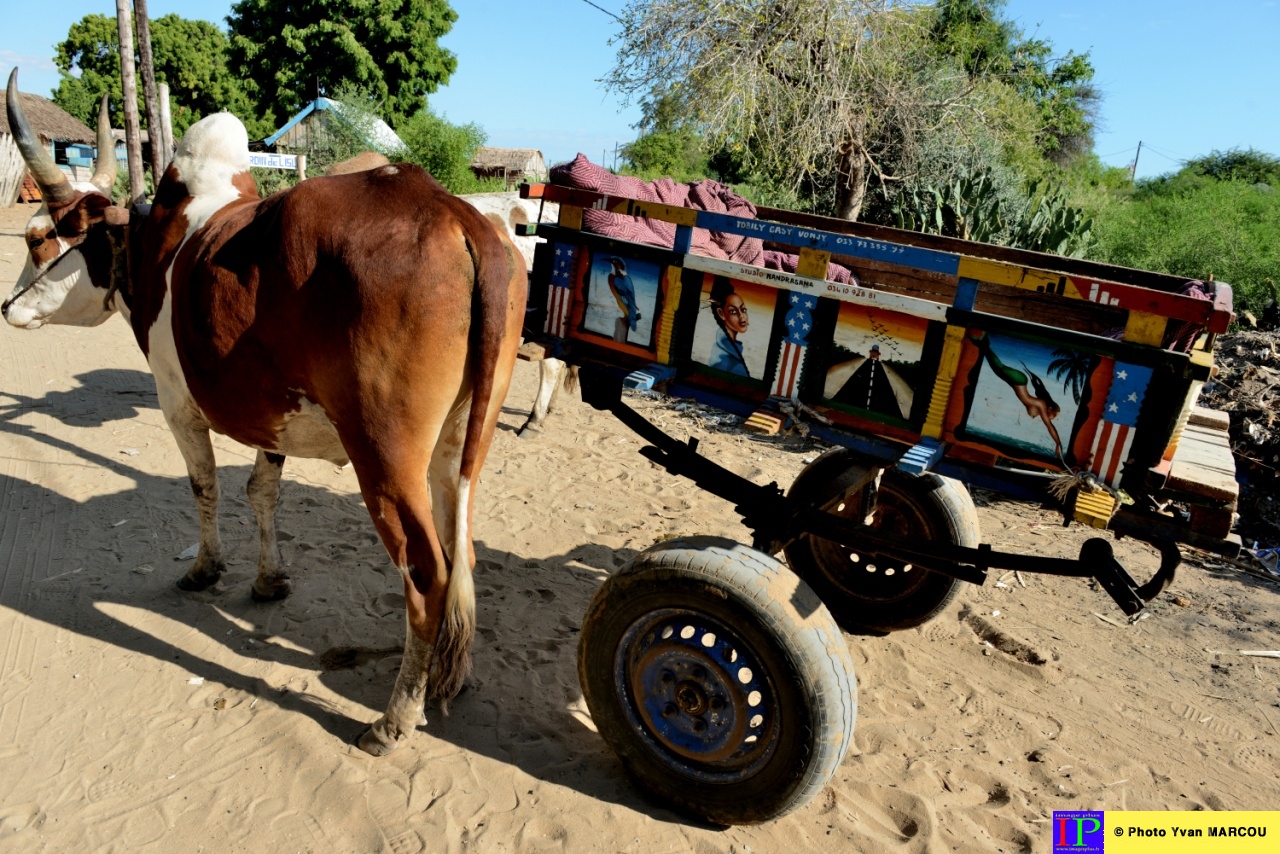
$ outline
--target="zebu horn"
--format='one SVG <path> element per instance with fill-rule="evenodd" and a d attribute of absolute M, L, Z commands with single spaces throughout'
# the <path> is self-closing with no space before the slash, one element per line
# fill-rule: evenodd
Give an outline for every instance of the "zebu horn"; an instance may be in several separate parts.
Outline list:
<path fill-rule="evenodd" d="M 97 132 L 97 156 L 94 175 L 89 179 L 91 183 L 110 197 L 114 187 L 118 166 L 115 149 L 115 142 L 112 134 L 108 106 L 108 94 L 104 93 L 100 107 Z"/>
<path fill-rule="evenodd" d="M 57 166 L 49 152 L 31 129 L 21 106 L 17 86 L 17 70 L 15 66 L 9 77 L 7 89 L 7 113 L 11 132 L 29 170 L 36 181 L 45 200 L 52 203 L 69 201 L 75 194 L 68 178 Z"/>

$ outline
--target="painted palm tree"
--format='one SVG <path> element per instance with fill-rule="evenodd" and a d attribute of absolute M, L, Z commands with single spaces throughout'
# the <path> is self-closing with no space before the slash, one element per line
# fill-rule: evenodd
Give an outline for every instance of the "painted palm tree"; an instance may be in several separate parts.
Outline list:
<path fill-rule="evenodd" d="M 1048 372 L 1051 377 L 1062 382 L 1064 390 L 1070 391 L 1076 404 L 1079 404 L 1090 377 L 1098 362 L 1097 356 L 1065 348 L 1057 348 L 1052 354 L 1054 358 L 1048 365 Z"/>

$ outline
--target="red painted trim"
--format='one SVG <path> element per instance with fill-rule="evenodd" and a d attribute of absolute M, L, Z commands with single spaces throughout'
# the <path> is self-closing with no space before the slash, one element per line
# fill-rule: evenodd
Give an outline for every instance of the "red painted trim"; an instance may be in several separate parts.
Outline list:
<path fill-rule="evenodd" d="M 1227 331 L 1231 322 L 1235 319 L 1233 307 L 1233 293 L 1230 285 L 1222 282 L 1215 282 L 1215 292 L 1213 302 L 1215 312 L 1209 326 L 1209 331 L 1213 333 L 1223 333 Z"/>
<path fill-rule="evenodd" d="M 1090 299 L 1091 292 L 1096 288 L 1100 297 L 1105 292 L 1108 297 L 1108 305 L 1113 298 L 1117 307 L 1127 310 L 1136 310 L 1172 319 L 1209 325 L 1215 314 L 1216 306 L 1214 302 L 1196 299 L 1191 297 L 1098 279 L 1075 277 L 1068 277 L 1085 301 L 1099 302 L 1099 299 Z"/>

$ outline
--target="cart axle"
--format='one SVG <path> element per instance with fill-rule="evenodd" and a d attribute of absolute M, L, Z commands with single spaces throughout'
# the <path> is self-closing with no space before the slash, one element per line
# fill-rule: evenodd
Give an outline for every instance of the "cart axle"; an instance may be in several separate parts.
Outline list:
<path fill-rule="evenodd" d="M 581 373 L 583 400 L 597 409 L 609 411 L 650 444 L 639 452 L 671 473 L 691 479 L 701 488 L 733 503 L 744 524 L 754 532 L 754 548 L 772 553 L 804 535 L 816 536 L 863 552 L 906 562 L 979 586 L 984 583 L 990 569 L 1096 579 L 1127 616 L 1135 615 L 1173 582 L 1181 556 L 1176 543 L 1165 539 L 1150 541 L 1161 553 L 1160 567 L 1147 583 L 1139 585 L 1115 557 L 1109 540 L 1094 537 L 1083 543 L 1078 559 L 1055 558 L 994 551 L 987 543 L 974 548 L 944 543 L 924 543 L 887 534 L 789 498 L 775 482 L 762 486 L 727 469 L 699 453 L 695 437 L 685 443 L 665 433 L 621 400 L 622 379 L 608 371 L 583 366 Z"/>

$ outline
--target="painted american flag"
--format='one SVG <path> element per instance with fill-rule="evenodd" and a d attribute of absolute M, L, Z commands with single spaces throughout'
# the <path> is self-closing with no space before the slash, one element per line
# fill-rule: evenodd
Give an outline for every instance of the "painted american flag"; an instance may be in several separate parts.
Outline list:
<path fill-rule="evenodd" d="M 807 336 L 812 327 L 811 313 L 817 305 L 817 298 L 796 293 L 791 293 L 789 298 L 791 307 L 785 318 L 786 335 L 783 341 L 775 378 L 771 391 L 771 395 L 795 399 L 798 393 L 798 382 L 807 344 Z"/>
<path fill-rule="evenodd" d="M 544 332 L 562 338 L 566 335 L 571 296 L 571 281 L 577 249 L 575 245 L 558 243 L 554 245 L 553 267 L 548 292 L 547 311 Z"/>
<path fill-rule="evenodd" d="M 1094 438 L 1090 468 L 1101 480 L 1114 487 L 1118 486 L 1131 445 L 1140 410 L 1152 373 L 1150 368 L 1115 362 L 1112 381 L 1100 423 Z"/>

